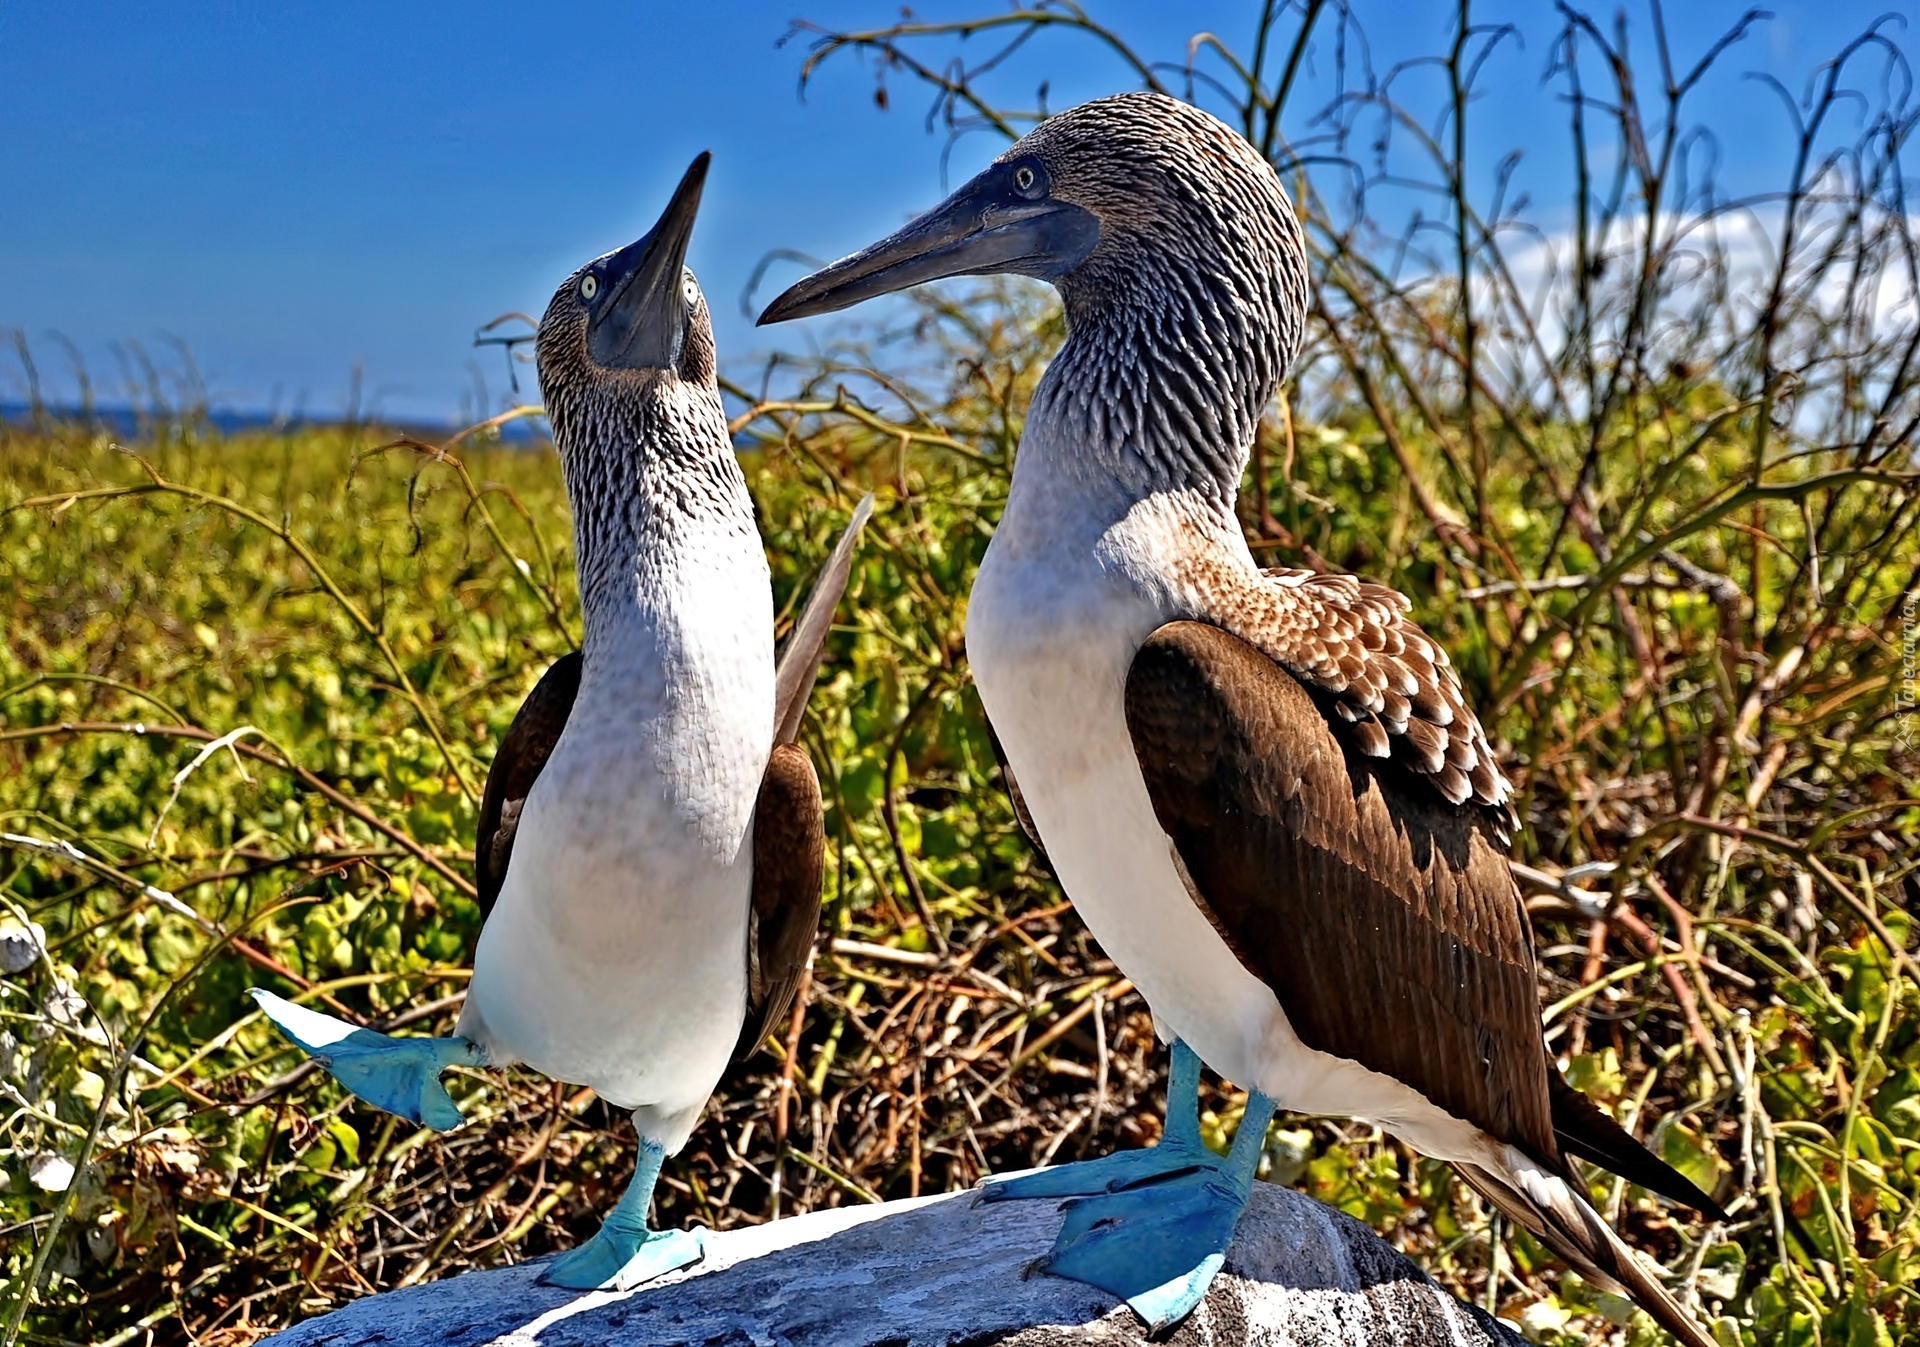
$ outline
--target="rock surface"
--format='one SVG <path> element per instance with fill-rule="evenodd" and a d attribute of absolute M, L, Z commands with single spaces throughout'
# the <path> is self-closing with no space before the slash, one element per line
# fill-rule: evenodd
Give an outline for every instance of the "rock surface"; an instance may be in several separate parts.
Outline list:
<path fill-rule="evenodd" d="M 966 1193 L 828 1211 L 710 1235 L 703 1263 L 631 1292 L 571 1292 L 537 1285 L 541 1262 L 482 1272 L 365 1299 L 276 1336 L 275 1347 L 627 1347 L 688 1343 L 727 1347 L 1114 1347 L 1147 1342 L 1140 1322 L 1126 1307 L 1097 1289 L 1031 1271 L 1034 1261 L 1049 1250 L 1061 1220 L 1056 1204 L 1045 1200 L 983 1205 Z M 1510 1329 L 1448 1295 L 1366 1227 L 1296 1192 L 1258 1183 L 1227 1260 L 1205 1301 L 1167 1340 L 1194 1347 L 1233 1344 L 1447 1347 L 1514 1346 L 1521 1341 Z"/>

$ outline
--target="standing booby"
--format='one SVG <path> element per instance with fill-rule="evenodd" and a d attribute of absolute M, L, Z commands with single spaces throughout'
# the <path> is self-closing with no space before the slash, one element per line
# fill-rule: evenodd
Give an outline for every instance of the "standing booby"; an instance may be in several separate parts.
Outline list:
<path fill-rule="evenodd" d="M 583 648 L 552 665 L 518 712 L 490 769 L 477 830 L 476 880 L 485 921 L 454 1038 L 395 1038 L 351 1026 L 259 990 L 254 994 L 273 1023 L 365 1102 L 442 1131 L 462 1120 L 437 1076 L 445 1066 L 525 1064 L 631 1111 L 641 1151 L 633 1180 L 592 1240 L 555 1260 L 543 1280 L 569 1288 L 630 1287 L 701 1257 L 701 1232 L 648 1230 L 648 1208 L 663 1160 L 683 1145 L 731 1057 L 750 1054 L 789 1007 L 817 926 L 822 878 L 822 803 L 814 767 L 796 740 L 832 613 L 848 580 L 852 546 L 872 507 L 863 500 L 815 586 L 776 667 L 769 568 L 720 400 L 708 308 L 684 259 L 710 157 L 698 156 L 651 233 L 573 273 L 554 295 L 538 331 L 539 375 L 572 509 L 584 628 Z"/>
<path fill-rule="evenodd" d="M 1275 1107 L 1369 1120 L 1440 1159 L 1594 1282 L 1623 1289 L 1693 1347 L 1712 1343 L 1592 1209 L 1569 1155 L 1583 1156 L 1718 1218 L 1719 1208 L 1563 1081 L 1544 1047 L 1528 920 L 1507 866 L 1510 790 L 1443 651 L 1407 619 L 1404 596 L 1350 576 L 1258 568 L 1234 512 L 1257 422 L 1298 349 L 1309 289 L 1302 233 L 1273 169 L 1237 133 L 1171 97 L 1139 93 L 1094 101 L 1046 121 L 938 207 L 892 236 L 799 282 L 767 308 L 762 323 L 816 314 L 940 276 L 1007 272 L 1051 280 L 1063 297 L 1069 334 L 1032 396 L 1005 510 L 973 586 L 967 618 L 969 663 L 1005 756 L 1016 807 L 1096 938 L 1145 996 L 1173 1050 L 1167 1129 L 1159 1146 L 988 1184 L 987 1200 L 1075 1195 L 1049 1269 L 1121 1294 L 1157 1329 L 1189 1312 L 1221 1265 Z M 1196 1087 L 1201 1060 L 1252 1092 L 1229 1157 L 1215 1158 L 1199 1141 Z"/>

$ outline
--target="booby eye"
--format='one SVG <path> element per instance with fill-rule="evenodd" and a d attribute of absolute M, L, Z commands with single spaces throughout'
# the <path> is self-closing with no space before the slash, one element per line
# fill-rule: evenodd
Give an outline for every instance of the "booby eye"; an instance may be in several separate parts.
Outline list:
<path fill-rule="evenodd" d="M 1039 194 L 1040 184 L 1039 175 L 1031 164 L 1022 164 L 1015 168 L 1012 178 L 1015 189 L 1023 195 L 1031 198 Z"/>
<path fill-rule="evenodd" d="M 683 300 L 690 307 L 696 305 L 699 301 L 701 296 L 697 283 L 690 274 L 683 277 Z"/>
<path fill-rule="evenodd" d="M 589 273 L 582 278 L 579 284 L 578 293 L 583 300 L 589 301 L 593 300 L 599 289 L 598 279 L 593 274 Z"/>

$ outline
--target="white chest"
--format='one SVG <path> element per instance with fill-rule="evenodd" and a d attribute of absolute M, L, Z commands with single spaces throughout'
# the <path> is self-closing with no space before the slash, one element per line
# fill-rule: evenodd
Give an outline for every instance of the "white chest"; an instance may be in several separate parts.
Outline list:
<path fill-rule="evenodd" d="M 657 1106 L 668 1114 L 699 1107 L 726 1063 L 745 1008 L 745 956 L 751 880 L 751 822 L 773 734 L 772 612 L 766 565 L 756 542 L 707 554 L 656 577 L 649 590 L 593 610 L 581 690 L 563 734 L 526 800 L 501 894 L 481 936 L 464 1027 L 482 1026 L 490 1047 L 564 1081 L 588 1085 L 626 1108 Z"/>
<path fill-rule="evenodd" d="M 1011 508 L 981 567 L 968 609 L 968 654 L 983 701 L 1062 886 L 1105 950 L 1146 997 L 1161 1027 L 1189 1042 L 1212 1067 L 1236 1081 L 1264 1086 L 1274 1038 L 1287 1032 L 1273 993 L 1240 964 L 1184 889 L 1167 837 L 1155 819 L 1126 726 L 1124 696 L 1126 674 L 1142 641 L 1164 622 L 1189 615 L 1170 596 L 1139 580 L 1126 555 L 1143 562 L 1140 521 L 1123 519 L 1091 536 L 1034 527 L 1033 517 Z"/>

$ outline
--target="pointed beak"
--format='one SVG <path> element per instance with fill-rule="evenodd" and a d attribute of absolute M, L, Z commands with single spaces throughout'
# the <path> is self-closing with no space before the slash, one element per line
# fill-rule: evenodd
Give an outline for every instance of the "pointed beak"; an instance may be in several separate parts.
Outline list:
<path fill-rule="evenodd" d="M 702 151 L 687 170 L 661 218 L 650 232 L 599 264 L 606 295 L 589 324 L 588 353 L 603 368 L 666 369 L 678 363 L 687 313 L 682 281 L 685 258 L 711 155 Z"/>
<path fill-rule="evenodd" d="M 1010 166 L 997 163 L 956 191 L 948 200 L 889 237 L 798 282 L 771 303 L 757 321 L 761 325 L 840 310 L 870 298 L 929 281 L 953 276 L 1007 273 L 1054 279 L 1077 267 L 1099 241 L 1099 223 L 1086 209 L 1047 197 L 1029 201 L 1014 188 Z"/>

